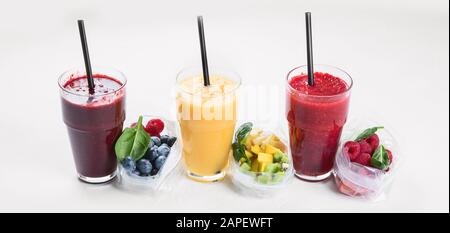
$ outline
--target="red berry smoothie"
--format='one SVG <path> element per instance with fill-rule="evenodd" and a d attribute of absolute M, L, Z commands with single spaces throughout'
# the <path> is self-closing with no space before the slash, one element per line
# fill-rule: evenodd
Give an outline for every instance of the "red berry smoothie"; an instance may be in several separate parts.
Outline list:
<path fill-rule="evenodd" d="M 328 73 L 314 72 L 314 86 L 309 86 L 307 72 L 294 75 L 291 72 L 288 78 L 286 111 L 289 128 L 290 147 L 293 158 L 294 167 L 297 176 L 303 179 L 314 181 L 322 180 L 328 177 L 331 173 L 342 130 L 347 118 L 349 106 L 350 90 L 352 84 L 350 76 L 348 81 L 344 81 L 343 79 Z"/>
<path fill-rule="evenodd" d="M 63 119 L 67 127 L 77 171 L 81 180 L 93 183 L 104 182 L 114 178 L 117 166 L 117 162 L 114 150 L 114 145 L 117 139 L 121 134 L 125 117 L 125 92 L 124 83 L 115 78 L 106 75 L 94 74 L 95 94 L 89 94 L 89 90 L 86 76 L 78 76 L 74 75 L 69 78 L 62 85 L 63 90 L 61 91 Z"/>

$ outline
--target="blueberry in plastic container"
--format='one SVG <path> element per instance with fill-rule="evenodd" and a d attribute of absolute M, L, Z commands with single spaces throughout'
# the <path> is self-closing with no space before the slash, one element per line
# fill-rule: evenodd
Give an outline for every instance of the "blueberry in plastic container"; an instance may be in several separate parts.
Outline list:
<path fill-rule="evenodd" d="M 136 170 L 136 165 L 134 161 L 131 157 L 132 156 L 127 156 L 126 158 L 125 156 L 125 160 L 124 158 L 121 163 L 122 165 L 125 169 L 125 170 L 132 171 Z"/>
<path fill-rule="evenodd" d="M 160 139 L 161 143 L 166 143 L 166 145 L 170 137 L 167 135 L 161 135 Z"/>
<path fill-rule="evenodd" d="M 175 137 L 170 137 L 167 141 L 167 145 L 170 147 L 172 147 L 176 141 L 178 139 Z"/>
<path fill-rule="evenodd" d="M 155 168 L 159 170 L 164 164 L 166 160 L 166 157 L 164 156 L 159 156 L 154 162 L 154 164 Z"/>
<path fill-rule="evenodd" d="M 153 137 L 152 135 L 151 140 L 153 144 L 153 145 L 158 146 L 162 145 L 161 144 L 161 141 L 158 137 L 154 136 Z"/>
<path fill-rule="evenodd" d="M 142 159 L 137 162 L 137 168 L 141 174 L 142 175 L 146 175 L 150 174 L 150 173 L 152 169 L 152 165 L 149 160 L 146 159 Z"/>
<path fill-rule="evenodd" d="M 162 144 L 157 150 L 158 156 L 162 156 L 167 157 L 169 155 L 170 151 L 170 147 L 168 145 Z"/>
<path fill-rule="evenodd" d="M 159 156 L 157 151 L 158 147 L 159 146 L 153 146 L 152 148 L 148 148 L 148 151 L 147 149 L 145 156 L 144 154 L 144 159 L 146 159 L 152 162 Z"/>

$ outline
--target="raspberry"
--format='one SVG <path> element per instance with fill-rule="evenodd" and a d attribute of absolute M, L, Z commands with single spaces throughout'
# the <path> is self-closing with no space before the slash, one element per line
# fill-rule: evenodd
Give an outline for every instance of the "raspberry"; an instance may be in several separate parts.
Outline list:
<path fill-rule="evenodd" d="M 370 166 L 371 157 L 370 154 L 366 153 L 362 153 L 353 161 L 356 163 L 358 163 L 365 166 Z"/>
<path fill-rule="evenodd" d="M 371 146 L 367 141 L 363 140 L 362 140 L 358 142 L 360 143 L 359 144 L 361 149 L 361 153 L 365 153 L 372 154 L 373 151 Z"/>
<path fill-rule="evenodd" d="M 149 120 L 145 128 L 145 131 L 149 133 L 152 136 L 159 136 L 159 134 L 163 131 L 164 127 L 164 124 L 162 120 L 158 119 L 151 119 L 153 120 Z"/>
<path fill-rule="evenodd" d="M 380 141 L 378 135 L 376 134 L 374 134 L 372 135 L 366 139 L 365 140 L 369 145 L 370 143 L 370 145 L 372 149 L 372 151 L 374 151 L 378 148 L 379 144 Z"/>
<path fill-rule="evenodd" d="M 392 153 L 390 150 L 386 149 L 390 162 L 389 164 L 391 164 L 393 162 L 393 158 Z"/>
<path fill-rule="evenodd" d="M 360 144 L 357 142 L 351 141 L 349 141 L 345 143 L 343 149 L 343 154 L 347 156 L 350 160 L 350 161 L 354 161 L 359 155 L 361 151 Z"/>

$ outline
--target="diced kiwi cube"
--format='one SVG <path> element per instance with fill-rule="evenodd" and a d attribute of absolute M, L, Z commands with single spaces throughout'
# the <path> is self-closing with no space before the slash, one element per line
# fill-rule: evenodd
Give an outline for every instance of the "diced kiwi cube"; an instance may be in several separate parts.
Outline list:
<path fill-rule="evenodd" d="M 240 169 L 243 171 L 250 171 L 251 169 L 251 167 L 247 164 L 249 163 L 243 163 L 240 165 Z"/>
<path fill-rule="evenodd" d="M 245 157 L 241 157 L 239 161 L 239 164 L 242 164 L 246 162 L 247 160 L 247 158 Z"/>
<path fill-rule="evenodd" d="M 268 165 L 267 166 L 265 170 L 265 172 L 272 173 L 272 174 L 277 172 L 281 170 L 281 164 L 277 163 L 273 163 Z"/>
<path fill-rule="evenodd" d="M 285 176 L 285 173 L 282 171 L 278 171 L 280 172 L 275 173 L 273 176 L 272 182 L 274 183 L 278 183 L 282 181 Z"/>
<path fill-rule="evenodd" d="M 280 152 L 275 152 L 274 156 L 273 158 L 274 162 L 281 162 L 284 157 L 288 158 L 287 157 L 284 153 Z"/>
<path fill-rule="evenodd" d="M 281 160 L 282 163 L 288 163 L 289 160 L 287 155 L 285 154 L 283 154 L 283 156 Z"/>
<path fill-rule="evenodd" d="M 263 174 L 258 176 L 257 177 L 257 182 L 264 184 L 266 184 L 270 182 L 271 180 L 271 175 L 269 174 Z"/>

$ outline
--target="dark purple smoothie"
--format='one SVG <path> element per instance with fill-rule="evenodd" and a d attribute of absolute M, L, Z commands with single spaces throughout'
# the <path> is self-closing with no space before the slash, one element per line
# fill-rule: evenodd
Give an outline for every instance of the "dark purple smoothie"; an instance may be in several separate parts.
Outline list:
<path fill-rule="evenodd" d="M 67 127 L 77 171 L 82 176 L 86 178 L 99 178 L 109 176 L 114 174 L 117 166 L 117 162 L 114 150 L 114 145 L 117 139 L 121 134 L 125 117 L 125 91 L 124 84 L 112 77 L 104 75 L 94 74 L 95 94 L 89 95 L 88 83 L 85 76 L 77 77 L 71 77 L 63 86 L 62 105 L 63 119 Z"/>

